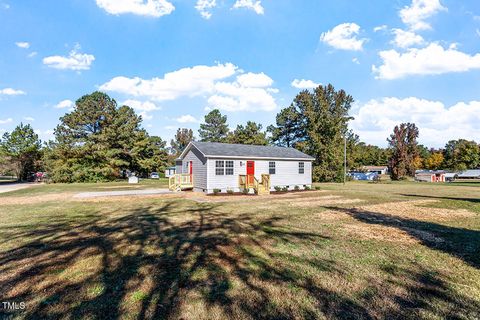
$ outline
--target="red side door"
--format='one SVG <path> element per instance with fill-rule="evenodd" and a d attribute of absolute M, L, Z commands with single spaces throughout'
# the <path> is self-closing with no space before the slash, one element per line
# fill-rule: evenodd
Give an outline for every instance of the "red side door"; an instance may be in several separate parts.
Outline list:
<path fill-rule="evenodd" d="M 254 182 L 255 166 L 255 162 L 253 161 L 247 161 L 247 167 L 246 171 L 247 177 L 247 183 L 249 184 L 253 184 Z"/>

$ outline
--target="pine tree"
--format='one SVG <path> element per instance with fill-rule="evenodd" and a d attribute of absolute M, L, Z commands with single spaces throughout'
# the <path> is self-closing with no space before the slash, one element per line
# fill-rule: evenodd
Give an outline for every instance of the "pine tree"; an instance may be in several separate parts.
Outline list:
<path fill-rule="evenodd" d="M 241 125 L 237 125 L 237 127 L 233 133 L 228 134 L 227 141 L 230 143 L 240 144 L 259 145 L 267 145 L 268 141 L 266 137 L 266 133 L 262 131 L 262 125 L 248 120 L 246 126 Z"/>
<path fill-rule="evenodd" d="M 271 135 L 270 139 L 272 143 L 279 146 L 290 147 L 294 147 L 295 143 L 302 138 L 301 133 L 302 135 L 301 126 L 302 126 L 301 119 L 301 113 L 300 115 L 292 104 L 291 106 L 283 109 L 277 114 L 276 119 L 276 125 L 271 125 L 266 129 Z"/>
<path fill-rule="evenodd" d="M 86 95 L 77 100 L 73 111 L 60 118 L 60 123 L 55 130 L 55 140 L 49 143 L 45 155 L 45 160 L 51 179 L 56 182 L 77 182 L 104 181 L 116 179 L 126 171 L 132 171 L 146 175 L 150 167 L 142 165 L 142 160 L 150 147 L 148 134 L 141 127 L 141 117 L 136 114 L 133 109 L 127 106 L 117 107 L 116 101 L 105 94 L 100 92 L 95 92 L 90 95 Z M 165 161 L 161 160 L 156 167 L 162 167 L 166 165 Z"/>
<path fill-rule="evenodd" d="M 205 117 L 205 123 L 200 124 L 199 134 L 200 138 L 200 141 L 209 142 L 225 142 L 227 136 L 229 132 L 227 121 L 227 117 L 222 115 L 218 109 L 214 109 L 209 113 Z"/>
<path fill-rule="evenodd" d="M 171 140 L 170 145 L 171 143 L 171 147 L 170 149 L 172 154 L 179 156 L 187 146 L 190 142 L 195 140 L 193 135 L 193 131 L 191 129 L 183 128 L 178 128 L 175 137 Z"/>

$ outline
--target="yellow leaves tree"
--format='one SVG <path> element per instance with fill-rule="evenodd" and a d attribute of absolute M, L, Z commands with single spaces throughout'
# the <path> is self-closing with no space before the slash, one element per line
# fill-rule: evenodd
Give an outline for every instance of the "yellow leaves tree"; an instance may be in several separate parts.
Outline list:
<path fill-rule="evenodd" d="M 444 160 L 444 157 L 442 153 L 438 152 L 434 153 L 432 153 L 429 157 L 425 159 L 424 164 L 425 162 L 425 167 L 430 170 L 437 170 L 441 168 Z"/>

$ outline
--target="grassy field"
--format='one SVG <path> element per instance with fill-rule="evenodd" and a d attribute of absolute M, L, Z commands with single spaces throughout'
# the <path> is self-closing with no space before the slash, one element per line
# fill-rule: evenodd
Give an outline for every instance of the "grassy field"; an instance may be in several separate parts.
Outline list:
<path fill-rule="evenodd" d="M 129 186 L 122 183 L 73 185 L 43 185 L 0 195 L 0 301 L 26 302 L 26 309 L 12 312 L 0 309 L 0 315 L 17 318 L 154 319 L 385 319 L 480 319 L 480 189 L 478 185 L 401 183 L 386 182 L 381 184 L 350 182 L 345 186 L 337 184 L 320 184 L 321 190 L 260 197 L 250 196 L 206 196 L 190 193 L 173 196 L 162 196 L 79 199 L 72 197 L 76 192 L 139 188 L 164 187 L 166 180 L 145 182 L 139 186 Z"/>

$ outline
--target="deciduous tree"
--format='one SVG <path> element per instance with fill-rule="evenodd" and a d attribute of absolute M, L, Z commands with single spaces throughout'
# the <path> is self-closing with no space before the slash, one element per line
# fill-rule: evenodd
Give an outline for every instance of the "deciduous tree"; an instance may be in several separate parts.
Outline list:
<path fill-rule="evenodd" d="M 403 123 L 398 126 L 395 126 L 393 133 L 388 140 L 392 155 L 389 161 L 389 167 L 392 180 L 399 180 L 415 174 L 415 167 L 416 163 L 415 160 L 418 156 L 417 140 L 419 133 L 418 129 L 414 123 Z"/>
<path fill-rule="evenodd" d="M 0 142 L 0 153 L 4 158 L 4 162 L 9 163 L 11 168 L 15 171 L 16 176 L 18 180 L 23 181 L 27 180 L 29 174 L 37 170 L 38 161 L 41 156 L 41 142 L 38 136 L 29 124 L 25 125 L 21 122 L 11 133 L 6 132 Z"/>

